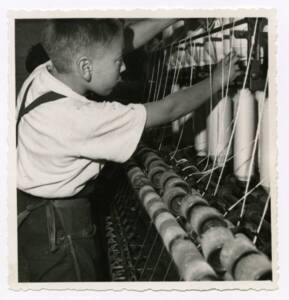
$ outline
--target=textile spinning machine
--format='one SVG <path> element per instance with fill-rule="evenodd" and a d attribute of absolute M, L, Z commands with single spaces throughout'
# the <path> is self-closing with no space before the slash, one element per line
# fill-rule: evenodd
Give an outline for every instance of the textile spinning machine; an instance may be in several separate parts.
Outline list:
<path fill-rule="evenodd" d="M 105 228 L 111 279 L 115 281 L 157 281 L 272 280 L 271 231 L 271 195 L 274 179 L 274 146 L 270 121 L 271 102 L 268 86 L 268 23 L 266 18 L 246 18 L 242 19 L 226 18 L 204 18 L 180 21 L 169 27 L 146 47 L 148 58 L 144 96 L 146 101 L 157 101 L 169 94 L 188 87 L 211 75 L 215 64 L 234 51 L 239 55 L 243 74 L 230 85 L 227 80 L 227 74 L 222 74 L 223 88 L 216 94 L 212 93 L 206 104 L 186 116 L 167 125 L 148 130 L 131 160 L 124 165 L 118 173 L 116 193 L 105 221 Z"/>

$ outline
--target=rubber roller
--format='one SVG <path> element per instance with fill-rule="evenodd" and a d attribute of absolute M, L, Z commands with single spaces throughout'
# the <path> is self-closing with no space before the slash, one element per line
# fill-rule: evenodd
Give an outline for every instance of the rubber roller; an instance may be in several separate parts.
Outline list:
<path fill-rule="evenodd" d="M 176 239 L 172 244 L 171 249 L 172 255 L 181 276 L 185 281 L 195 281 L 212 280 L 216 280 L 216 275 L 214 271 L 210 265 L 206 262 L 196 247 L 191 241 L 182 239 Z"/>
<path fill-rule="evenodd" d="M 251 241 L 243 234 L 236 234 L 234 239 L 232 240 L 228 240 L 224 245 L 220 254 L 220 259 L 221 263 L 232 276 L 234 277 L 234 269 L 238 262 L 241 258 L 254 253 L 254 254 L 259 253 L 257 249 Z"/>
<path fill-rule="evenodd" d="M 160 180 L 160 184 L 162 189 L 166 188 L 165 187 L 166 182 L 171 178 L 175 178 L 179 177 L 173 170 L 169 170 L 165 172 L 164 172 L 161 177 Z"/>
<path fill-rule="evenodd" d="M 139 199 L 143 199 L 144 197 L 147 193 L 156 193 L 154 189 L 151 185 L 146 185 L 142 186 L 138 192 Z"/>
<path fill-rule="evenodd" d="M 144 174 L 140 168 L 138 167 L 134 167 L 130 170 L 129 170 L 127 174 L 131 181 L 132 182 L 135 177 L 140 176 L 144 176 Z"/>
<path fill-rule="evenodd" d="M 196 233 L 200 236 L 208 229 L 211 227 L 221 226 L 226 227 L 226 222 L 225 222 L 223 217 L 215 208 L 202 205 L 198 205 L 194 206 L 189 215 L 189 221 L 192 227 Z"/>
<path fill-rule="evenodd" d="M 166 212 L 168 212 L 168 210 L 164 203 L 159 199 L 153 198 L 147 203 L 146 208 L 147 212 L 152 220 L 155 220 L 157 216 L 161 213 Z"/>
<path fill-rule="evenodd" d="M 151 169 L 155 167 L 159 167 L 161 166 L 165 168 L 166 170 L 170 168 L 170 166 L 163 161 L 161 160 L 155 160 L 151 162 L 149 166 L 150 170 Z"/>
<path fill-rule="evenodd" d="M 272 268 L 271 263 L 267 257 L 264 254 L 260 253 L 254 253 L 246 256 L 240 259 L 240 260 L 236 265 L 234 269 L 234 276 L 235 280 L 246 280 L 246 281 L 250 280 L 254 281 L 259 280 L 272 280 Z"/>
<path fill-rule="evenodd" d="M 167 189 L 162 197 L 162 198 L 164 202 L 173 214 L 178 215 L 180 215 L 181 214 L 180 209 L 183 198 L 187 195 L 187 192 L 185 191 L 181 188 L 177 187 L 172 187 L 174 188 Z"/>
<path fill-rule="evenodd" d="M 187 235 L 187 234 L 180 226 L 176 221 L 176 220 L 169 219 L 161 223 L 159 231 L 162 238 L 165 246 L 168 251 L 171 252 L 171 246 L 172 244 L 175 240 L 180 238 L 183 239 L 188 236 Z"/>
<path fill-rule="evenodd" d="M 190 192 L 190 188 L 189 186 L 182 178 L 178 177 L 171 177 L 165 182 L 164 189 L 165 191 L 173 187 L 179 187 L 188 192 Z"/>
<path fill-rule="evenodd" d="M 153 153 L 149 153 L 151 154 L 148 154 L 146 158 L 143 160 L 143 164 L 146 170 L 149 170 L 150 166 L 150 164 L 154 161 L 162 161 L 162 159 L 157 155 Z"/>
<path fill-rule="evenodd" d="M 151 183 L 147 177 L 143 174 L 137 174 L 139 173 L 135 174 L 134 174 L 131 179 L 132 184 L 135 189 L 138 190 L 144 185 L 150 185 Z"/>
<path fill-rule="evenodd" d="M 130 159 L 132 160 L 127 161 L 125 165 L 124 164 L 126 172 L 128 172 L 133 169 L 135 168 L 139 168 L 138 164 L 134 161 L 136 160 Z"/>
<path fill-rule="evenodd" d="M 209 206 L 208 202 L 204 199 L 202 198 L 200 194 L 196 193 L 192 194 L 189 194 L 184 197 L 181 204 L 180 211 L 181 215 L 186 219 L 190 218 L 189 217 L 190 210 L 196 205 L 198 205 Z"/>
<path fill-rule="evenodd" d="M 150 180 L 153 184 L 156 187 L 154 188 L 160 189 L 160 178 L 162 174 L 166 171 L 166 168 L 162 166 L 156 166 L 149 169 L 148 176 Z"/>
<path fill-rule="evenodd" d="M 155 221 L 155 225 L 157 230 L 161 236 L 165 246 L 168 251 L 169 251 L 172 241 L 178 237 L 182 237 L 187 236 L 186 232 L 182 229 L 173 216 L 168 212 L 163 212 L 156 216 Z"/>
<path fill-rule="evenodd" d="M 146 146 L 139 146 L 136 152 L 136 156 L 140 157 L 144 156 L 148 153 L 151 153 L 152 151 L 152 149 Z"/>
<path fill-rule="evenodd" d="M 128 168 L 127 174 L 130 179 L 134 174 L 142 173 L 139 167 L 138 166 L 134 166 L 130 168 Z"/>
<path fill-rule="evenodd" d="M 214 269 L 216 271 L 219 273 L 225 273 L 226 269 L 222 265 L 220 261 L 220 252 L 224 244 L 234 239 L 234 237 L 232 233 L 228 228 L 224 227 L 213 227 L 209 229 L 202 235 L 201 240 L 201 245 L 203 254 L 205 258 Z"/>
<path fill-rule="evenodd" d="M 146 207 L 148 204 L 152 199 L 156 199 L 160 201 L 161 201 L 161 199 L 158 194 L 154 191 L 147 191 L 149 192 L 145 193 L 143 197 L 140 197 L 140 199 L 144 207 Z"/>

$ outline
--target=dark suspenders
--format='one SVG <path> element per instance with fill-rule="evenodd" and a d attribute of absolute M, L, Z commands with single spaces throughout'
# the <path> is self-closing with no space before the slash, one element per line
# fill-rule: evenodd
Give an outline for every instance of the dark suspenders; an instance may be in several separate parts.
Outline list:
<path fill-rule="evenodd" d="M 20 121 L 22 117 L 28 113 L 33 109 L 40 105 L 48 102 L 55 101 L 61 98 L 63 98 L 66 96 L 51 91 L 39 97 L 26 107 L 25 105 L 28 93 L 29 90 L 33 82 L 33 80 L 32 80 L 27 87 L 24 94 L 19 111 L 19 112 L 16 124 L 16 148 L 18 145 L 18 134 Z"/>

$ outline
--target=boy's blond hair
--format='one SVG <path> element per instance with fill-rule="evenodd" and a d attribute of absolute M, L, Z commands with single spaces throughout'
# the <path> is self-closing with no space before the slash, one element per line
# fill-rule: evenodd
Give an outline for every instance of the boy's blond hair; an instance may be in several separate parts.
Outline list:
<path fill-rule="evenodd" d="M 93 45 L 93 44 L 98 43 L 102 45 L 108 45 L 114 37 L 121 33 L 122 29 L 122 21 L 115 19 L 52 19 L 47 21 L 42 34 L 42 44 L 50 59 L 59 73 L 67 73 L 71 72 L 74 59 L 77 54 Z"/>

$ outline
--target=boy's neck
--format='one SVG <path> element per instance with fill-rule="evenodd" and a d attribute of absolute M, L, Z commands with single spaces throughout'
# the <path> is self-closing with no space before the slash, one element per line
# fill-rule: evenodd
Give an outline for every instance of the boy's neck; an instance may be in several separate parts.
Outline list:
<path fill-rule="evenodd" d="M 59 73 L 56 69 L 56 68 L 52 66 L 53 67 L 49 70 L 52 75 L 57 79 L 63 83 L 68 86 L 75 92 L 81 95 L 83 95 L 87 92 L 85 87 L 83 85 L 79 84 L 79 79 L 78 81 L 73 73 Z"/>

